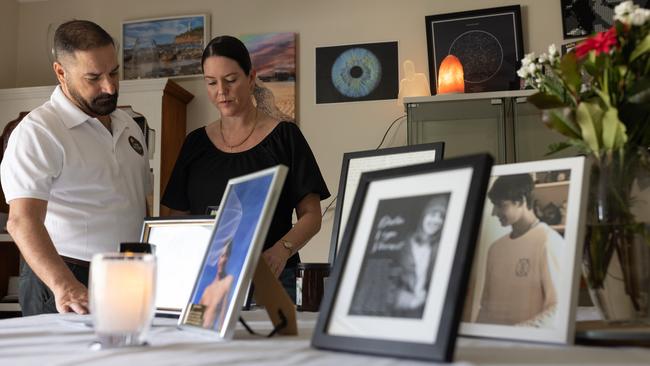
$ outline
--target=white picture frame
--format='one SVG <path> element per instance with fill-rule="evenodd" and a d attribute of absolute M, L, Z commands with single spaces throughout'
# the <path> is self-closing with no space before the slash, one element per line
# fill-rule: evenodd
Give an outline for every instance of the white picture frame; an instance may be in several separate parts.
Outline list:
<path fill-rule="evenodd" d="M 157 268 L 156 283 L 160 284 L 156 292 L 155 304 L 157 314 L 166 314 L 178 316 L 186 305 L 199 269 L 205 255 L 214 224 L 214 218 L 210 217 L 201 218 L 193 217 L 185 218 L 148 218 L 144 220 L 141 236 L 141 242 L 153 245 L 157 261 Z"/>
<path fill-rule="evenodd" d="M 223 340 L 232 338 L 235 326 L 250 283 L 258 262 L 271 220 L 289 168 L 282 165 L 270 168 L 229 180 L 219 207 L 210 241 L 188 301 L 178 321 L 178 326 L 183 329 L 209 334 Z"/>
<path fill-rule="evenodd" d="M 585 225 L 585 214 L 588 190 L 588 162 L 583 156 L 494 166 L 483 211 L 483 218 L 467 294 L 460 330 L 461 335 L 566 344 L 574 343 L 576 311 Z M 501 181 L 501 188 L 526 175 L 530 176 L 533 184 L 532 209 L 536 211 L 536 206 L 548 211 L 535 212 L 538 220 L 532 223 L 523 234 L 513 236 L 506 214 L 499 212 L 489 197 L 497 179 L 501 177 L 510 177 Z M 555 293 L 555 309 L 549 305 L 553 302 L 548 280 L 549 276 Z M 534 249 L 524 249 L 523 245 L 539 249 L 547 255 L 532 254 Z M 516 296 L 525 292 L 527 300 L 526 307 Z M 543 303 L 530 299 L 536 299 L 541 290 Z M 509 278 L 513 281 L 505 285 L 503 278 Z M 557 207 L 559 203 L 566 202 L 566 208 Z M 525 184 L 512 184 L 520 190 Z M 508 256 L 501 255 L 508 248 Z M 512 306 L 507 312 L 503 306 Z M 557 212 L 562 215 L 558 220 Z M 497 277 L 503 280 L 494 281 Z"/>

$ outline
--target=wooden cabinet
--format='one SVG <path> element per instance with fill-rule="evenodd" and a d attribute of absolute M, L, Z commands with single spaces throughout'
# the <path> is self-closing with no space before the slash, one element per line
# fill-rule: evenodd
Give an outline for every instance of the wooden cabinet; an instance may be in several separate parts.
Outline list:
<path fill-rule="evenodd" d="M 120 87 L 118 105 L 123 106 L 130 106 L 133 110 L 146 118 L 148 125 L 154 132 L 150 134 L 150 148 L 154 150 L 150 155 L 150 163 L 153 174 L 153 210 L 151 214 L 155 216 L 169 214 L 160 207 L 160 195 L 164 190 L 185 137 L 186 133 L 186 105 L 194 96 L 170 79 L 146 79 L 139 80 L 120 81 Z M 0 132 L 4 129 L 5 125 L 18 117 L 20 112 L 29 111 L 49 100 L 51 94 L 55 86 L 34 87 L 7 89 L 0 89 Z M 10 237 L 5 233 L 0 233 L 0 299 L 6 292 L 7 280 L 9 276 L 18 274 L 18 252 Z M 5 229 L 1 226 L 0 231 Z"/>

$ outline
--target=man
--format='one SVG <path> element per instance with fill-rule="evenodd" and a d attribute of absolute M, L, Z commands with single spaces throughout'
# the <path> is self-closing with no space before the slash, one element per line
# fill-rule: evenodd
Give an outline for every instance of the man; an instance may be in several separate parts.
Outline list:
<path fill-rule="evenodd" d="M 53 312 L 88 313 L 88 263 L 94 253 L 117 251 L 120 242 L 138 240 L 144 214 L 149 175 L 149 166 L 143 136 L 137 125 L 125 112 L 116 109 L 118 94 L 118 72 L 117 53 L 111 36 L 98 25 L 88 21 L 75 20 L 63 24 L 55 31 L 54 42 L 55 61 L 53 68 L 59 84 L 48 101 L 28 114 L 12 133 L 1 166 L 1 177 L 5 195 L 10 207 L 7 229 L 16 243 L 25 261 L 21 263 L 19 298 L 24 316 Z"/>
<path fill-rule="evenodd" d="M 492 215 L 497 216 L 502 226 L 512 226 L 511 232 L 496 240 L 488 250 L 485 281 L 477 322 L 497 324 L 536 326 L 544 326 L 553 320 L 557 298 L 549 266 L 549 257 L 554 262 L 552 269 L 556 270 L 552 248 L 563 243 L 563 238 L 554 230 L 538 219 L 533 210 L 532 203 L 533 180 L 530 174 L 504 175 L 496 179 L 487 196 L 494 205 Z"/>

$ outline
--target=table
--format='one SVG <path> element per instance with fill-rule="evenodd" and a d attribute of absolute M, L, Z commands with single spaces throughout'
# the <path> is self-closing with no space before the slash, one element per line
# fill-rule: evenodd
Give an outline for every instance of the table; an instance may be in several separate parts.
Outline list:
<path fill-rule="evenodd" d="M 85 323 L 91 319 L 86 315 L 64 314 L 52 314 L 0 320 L 0 365 L 168 365 L 338 365 L 417 365 L 432 364 L 418 361 L 324 351 L 310 348 L 310 340 L 318 313 L 298 313 L 299 336 L 278 336 L 268 339 L 249 335 L 239 324 L 233 341 L 221 342 L 215 341 L 200 334 L 177 329 L 175 319 L 156 318 L 149 337 L 150 346 L 98 351 L 91 350 L 88 345 L 95 339 L 92 330 Z M 460 337 L 457 341 L 455 365 L 576 365 L 580 364 L 601 365 L 650 365 L 650 349 L 629 347 L 617 348 L 547 345 Z M 267 331 L 273 328 L 262 311 L 244 312 L 244 317 L 253 329 Z"/>

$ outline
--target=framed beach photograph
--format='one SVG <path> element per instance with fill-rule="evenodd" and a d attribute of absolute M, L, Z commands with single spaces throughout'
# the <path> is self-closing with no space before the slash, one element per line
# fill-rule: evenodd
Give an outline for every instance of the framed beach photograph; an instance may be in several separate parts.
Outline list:
<path fill-rule="evenodd" d="M 439 67 L 443 59 L 449 55 L 455 55 L 460 61 L 464 70 L 465 89 L 466 93 L 512 90 L 520 90 L 520 81 L 516 73 L 524 52 L 523 43 L 520 5 L 500 7 L 443 14 L 430 15 L 425 17 L 427 38 L 430 84 L 432 94 L 436 94 Z"/>
<path fill-rule="evenodd" d="M 187 216 L 182 218 L 168 218 L 164 217 L 148 218 L 144 219 L 141 242 L 153 245 L 157 261 L 157 283 L 162 285 L 157 288 L 155 302 L 157 315 L 179 316 L 183 308 L 187 303 L 212 233 L 214 224 L 214 218 L 206 217 Z"/>
<path fill-rule="evenodd" d="M 315 51 L 316 67 L 316 104 L 397 99 L 399 88 L 398 71 L 398 42 L 394 41 L 384 42 L 318 47 Z"/>
<path fill-rule="evenodd" d="M 429 143 L 380 149 L 344 153 L 343 157 L 333 223 L 330 248 L 329 263 L 333 264 L 341 241 L 360 179 L 362 173 L 372 171 L 443 160 L 444 142 Z"/>
<path fill-rule="evenodd" d="M 178 324 L 181 328 L 215 335 L 222 340 L 231 338 L 259 258 L 263 245 L 288 169 L 281 165 L 240 177 L 230 179 L 226 187 L 206 252 L 188 301 L 182 313 Z"/>
<path fill-rule="evenodd" d="M 588 188 L 588 171 L 585 157 L 565 158 L 494 166 L 482 215 L 483 219 L 459 333 L 463 335 L 569 344 L 574 342 L 575 319 L 584 235 L 584 225 Z"/>
<path fill-rule="evenodd" d="M 122 23 L 122 67 L 124 80 L 147 78 L 190 76 L 201 74 L 201 58 L 203 50 L 210 38 L 209 16 L 205 14 L 126 21 Z"/>
<path fill-rule="evenodd" d="M 342 241 L 341 254 L 335 262 L 334 270 L 321 305 L 320 314 L 311 343 L 316 348 L 447 362 L 452 358 L 459 321 L 482 210 L 492 159 L 489 155 L 485 154 L 364 173 L 361 177 Z"/>

